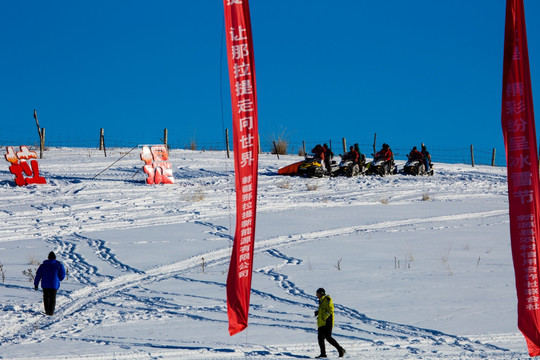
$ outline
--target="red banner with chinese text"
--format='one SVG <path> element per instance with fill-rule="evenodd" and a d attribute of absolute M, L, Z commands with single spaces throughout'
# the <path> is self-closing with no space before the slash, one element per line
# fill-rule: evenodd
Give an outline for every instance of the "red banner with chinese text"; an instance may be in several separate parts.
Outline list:
<path fill-rule="evenodd" d="M 502 109 L 502 125 L 506 149 L 510 226 L 511 239 L 518 303 L 518 326 L 525 338 L 530 356 L 540 356 L 540 334 L 539 330 L 540 310 L 538 247 L 540 221 L 538 212 L 540 203 L 538 158 L 529 64 L 523 0 L 507 0 L 504 51 Z"/>
<path fill-rule="evenodd" d="M 229 332 L 231 336 L 247 328 L 251 288 L 256 212 L 258 157 L 258 134 L 256 88 L 254 59 L 249 8 L 248 0 L 224 0 L 226 38 L 233 121 L 233 140 L 236 186 L 236 204 L 237 214 L 234 241 L 227 281 L 227 302 L 229 325 Z"/>

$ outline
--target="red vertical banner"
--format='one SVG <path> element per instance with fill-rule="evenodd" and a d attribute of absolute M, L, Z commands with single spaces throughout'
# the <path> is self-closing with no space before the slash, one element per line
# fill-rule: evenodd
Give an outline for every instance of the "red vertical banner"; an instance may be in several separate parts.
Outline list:
<path fill-rule="evenodd" d="M 252 276 L 255 231 L 258 165 L 258 131 L 255 69 L 249 7 L 248 0 L 224 0 L 227 53 L 232 107 L 233 129 L 233 141 L 236 187 L 236 226 L 233 247 L 227 281 L 227 304 L 229 324 L 229 332 L 231 336 L 247 328 Z"/>
<path fill-rule="evenodd" d="M 502 127 L 505 141 L 507 165 L 510 226 L 511 242 L 518 303 L 518 327 L 525 337 L 530 355 L 534 357 L 540 355 L 540 334 L 539 330 L 540 310 L 540 299 L 538 249 L 540 222 L 538 210 L 540 203 L 538 158 L 527 43 L 523 0 L 507 0 L 504 51 L 502 107 Z"/>

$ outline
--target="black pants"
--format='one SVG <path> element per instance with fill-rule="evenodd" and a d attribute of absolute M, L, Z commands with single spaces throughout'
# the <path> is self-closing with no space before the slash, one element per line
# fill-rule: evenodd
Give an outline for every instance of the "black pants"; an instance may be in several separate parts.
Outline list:
<path fill-rule="evenodd" d="M 324 164 L 326 168 L 326 171 L 329 172 L 331 171 L 331 159 L 329 158 L 325 158 L 324 160 Z"/>
<path fill-rule="evenodd" d="M 321 352 L 322 355 L 326 355 L 325 346 L 325 340 L 326 340 L 332 345 L 333 345 L 339 352 L 341 348 L 337 341 L 332 337 L 332 326 L 330 325 L 326 325 L 318 328 L 318 340 Z"/>
<path fill-rule="evenodd" d="M 45 312 L 48 315 L 53 315 L 55 310 L 56 300 L 57 289 L 45 288 L 43 288 L 43 297 Z"/>

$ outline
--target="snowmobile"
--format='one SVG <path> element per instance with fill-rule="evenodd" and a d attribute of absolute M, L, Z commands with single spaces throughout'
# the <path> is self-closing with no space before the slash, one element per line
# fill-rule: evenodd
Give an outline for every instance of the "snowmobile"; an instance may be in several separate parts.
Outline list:
<path fill-rule="evenodd" d="M 429 171 L 426 171 L 424 162 L 420 159 L 412 159 L 408 157 L 408 161 L 407 162 L 404 166 L 402 172 L 403 173 L 409 175 L 433 175 L 433 171 L 432 167 Z"/>
<path fill-rule="evenodd" d="M 354 163 L 352 160 L 342 159 L 340 163 L 339 164 L 339 168 L 337 171 L 337 175 L 341 175 L 349 177 L 355 176 L 359 175 L 360 171 L 359 165 Z"/>
<path fill-rule="evenodd" d="M 367 174 L 373 174 L 383 176 L 391 174 L 397 174 L 397 169 L 395 165 L 393 160 L 386 161 L 382 158 L 377 158 L 374 156 L 373 160 L 369 165 L 367 169 Z"/>
<path fill-rule="evenodd" d="M 297 172 L 298 176 L 309 177 L 322 177 L 325 175 L 325 171 L 323 167 L 316 157 L 312 154 L 308 154 L 305 159 L 303 163 L 298 167 Z"/>

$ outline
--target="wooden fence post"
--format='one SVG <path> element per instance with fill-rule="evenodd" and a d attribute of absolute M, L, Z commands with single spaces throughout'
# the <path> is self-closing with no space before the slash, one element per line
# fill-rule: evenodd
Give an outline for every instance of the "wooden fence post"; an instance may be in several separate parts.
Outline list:
<path fill-rule="evenodd" d="M 373 154 L 376 154 L 377 150 L 376 152 L 376 139 L 377 135 L 375 132 L 374 137 L 373 150 Z"/>
<path fill-rule="evenodd" d="M 103 150 L 104 146 L 104 128 L 101 128 L 100 131 L 99 146 L 99 150 Z"/>
<path fill-rule="evenodd" d="M 347 152 L 346 140 L 343 136 L 342 140 L 343 150 L 343 154 L 346 154 Z"/>
<path fill-rule="evenodd" d="M 471 154 L 471 162 L 473 168 L 475 166 L 474 157 L 473 145 L 471 144 L 470 148 Z"/>
<path fill-rule="evenodd" d="M 36 124 L 39 138 L 40 138 L 40 159 L 44 158 L 43 157 L 43 146 L 44 142 L 43 137 L 44 133 L 41 129 L 39 123 L 37 113 L 37 112 L 34 108 L 34 113 L 33 115 L 35 119 Z"/>
<path fill-rule="evenodd" d="M 106 147 L 105 143 L 104 134 L 102 140 L 104 155 L 104 157 L 107 157 L 106 151 Z"/>
<path fill-rule="evenodd" d="M 230 154 L 229 141 L 228 129 L 225 129 L 226 142 L 226 146 L 227 158 L 230 158 Z"/>
<path fill-rule="evenodd" d="M 167 150 L 169 150 L 168 141 L 168 130 L 166 127 L 164 130 L 164 136 L 163 140 L 165 147 L 166 145 Z"/>
<path fill-rule="evenodd" d="M 104 156 L 107 157 L 106 152 L 105 142 L 104 133 L 104 128 L 100 128 L 100 135 L 99 146 L 99 150 L 103 150 L 104 152 Z"/>
<path fill-rule="evenodd" d="M 493 148 L 492 157 L 492 162 L 491 166 L 494 167 L 495 165 L 495 164 L 496 148 Z"/>
<path fill-rule="evenodd" d="M 305 157 L 306 153 L 306 148 L 305 141 L 302 141 L 303 145 L 303 154 Z"/>
<path fill-rule="evenodd" d="M 273 142 L 274 147 L 277 157 L 278 160 L 279 158 L 279 152 L 276 144 L 274 140 Z"/>
<path fill-rule="evenodd" d="M 40 137 L 40 159 L 44 158 L 43 157 L 43 153 L 45 145 L 45 128 L 41 128 Z"/>

